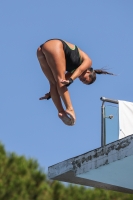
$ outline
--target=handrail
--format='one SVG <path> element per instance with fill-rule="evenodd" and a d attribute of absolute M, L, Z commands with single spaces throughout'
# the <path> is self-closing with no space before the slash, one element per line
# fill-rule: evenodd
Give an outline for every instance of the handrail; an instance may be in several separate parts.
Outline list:
<path fill-rule="evenodd" d="M 104 102 L 108 102 L 118 104 L 118 100 L 114 100 L 103 97 L 101 97 L 100 100 L 102 100 Z"/>
<path fill-rule="evenodd" d="M 106 144 L 106 140 L 105 125 L 105 109 L 104 102 L 108 102 L 118 104 L 119 103 L 118 100 L 114 100 L 103 97 L 101 97 L 100 100 L 102 101 L 101 112 L 101 146 L 105 146 Z"/>

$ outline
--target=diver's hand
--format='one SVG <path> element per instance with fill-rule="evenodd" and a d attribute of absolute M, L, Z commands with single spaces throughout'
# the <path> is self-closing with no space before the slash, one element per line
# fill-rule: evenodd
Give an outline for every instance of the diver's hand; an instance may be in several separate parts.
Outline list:
<path fill-rule="evenodd" d="M 67 85 L 69 84 L 69 80 L 63 80 L 62 78 L 61 82 L 62 84 Z"/>
<path fill-rule="evenodd" d="M 70 77 L 68 80 L 63 80 L 62 78 L 61 83 L 67 86 L 69 86 L 72 82 L 73 84 L 73 81 Z"/>
<path fill-rule="evenodd" d="M 51 97 L 50 93 L 51 92 L 47 93 L 42 97 L 39 98 L 39 100 L 44 100 L 45 99 L 49 100 Z"/>

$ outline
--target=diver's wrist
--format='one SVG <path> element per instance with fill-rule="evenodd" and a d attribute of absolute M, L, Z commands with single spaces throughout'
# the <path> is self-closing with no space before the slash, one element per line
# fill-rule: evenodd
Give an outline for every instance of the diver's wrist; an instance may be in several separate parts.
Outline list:
<path fill-rule="evenodd" d="M 71 78 L 69 78 L 69 84 L 73 83 L 73 79 Z"/>
<path fill-rule="evenodd" d="M 68 86 L 73 83 L 73 79 L 71 78 L 68 79 L 69 83 L 65 86 L 69 87 Z"/>

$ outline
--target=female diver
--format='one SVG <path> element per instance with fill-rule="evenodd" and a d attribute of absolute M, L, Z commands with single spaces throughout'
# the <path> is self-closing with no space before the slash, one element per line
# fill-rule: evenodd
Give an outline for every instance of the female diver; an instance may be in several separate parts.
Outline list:
<path fill-rule="evenodd" d="M 58 111 L 58 115 L 61 120 L 67 125 L 71 126 L 75 124 L 76 118 L 74 110 L 71 101 L 68 89 L 67 88 L 76 78 L 80 78 L 78 79 L 85 84 L 89 85 L 93 83 L 96 79 L 96 74 L 104 74 L 115 75 L 113 74 L 101 69 L 95 70 L 93 70 L 92 66 L 91 68 L 92 62 L 88 55 L 75 45 L 63 40 L 59 39 L 50 39 L 40 46 L 37 50 L 37 56 L 41 67 L 43 72 L 47 78 L 49 82 L 50 86 L 50 92 L 41 97 L 40 100 L 53 98 L 52 99 Z M 66 108 L 64 110 L 61 100 L 62 99 Z"/>

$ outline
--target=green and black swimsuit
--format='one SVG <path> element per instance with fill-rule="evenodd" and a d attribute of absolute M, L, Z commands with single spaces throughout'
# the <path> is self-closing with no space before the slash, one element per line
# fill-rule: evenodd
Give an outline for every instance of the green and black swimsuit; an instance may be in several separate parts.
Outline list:
<path fill-rule="evenodd" d="M 66 42 L 60 39 L 49 39 L 51 40 L 47 40 L 46 42 L 52 40 L 60 40 L 62 42 L 65 55 L 66 61 L 66 71 L 69 72 L 74 72 L 75 70 L 76 69 L 80 66 L 82 62 L 81 59 L 78 48 L 75 44 L 75 48 L 74 49 L 70 48 Z M 42 47 L 42 46 L 43 45 L 39 46 Z"/>

